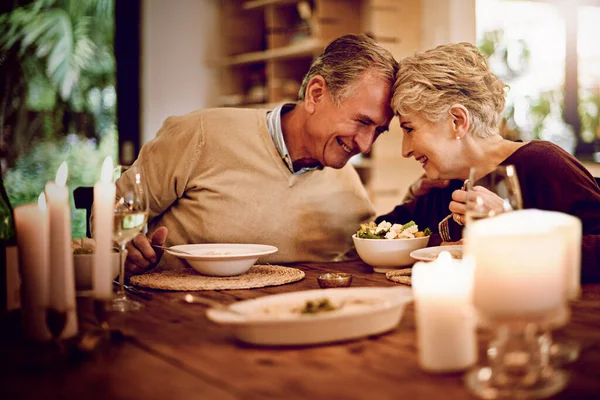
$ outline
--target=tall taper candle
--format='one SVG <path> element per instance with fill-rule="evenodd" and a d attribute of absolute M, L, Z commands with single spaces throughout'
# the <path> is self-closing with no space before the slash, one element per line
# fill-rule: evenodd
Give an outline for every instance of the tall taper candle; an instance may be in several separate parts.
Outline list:
<path fill-rule="evenodd" d="M 17 235 L 17 241 L 21 266 L 21 276 L 22 280 L 21 289 L 22 321 L 23 328 L 27 337 L 40 342 L 51 340 L 51 335 L 46 322 L 46 310 L 48 306 L 49 235 L 48 216 L 45 197 L 43 193 L 38 197 L 38 204 L 26 204 L 15 207 L 14 213 Z"/>
<path fill-rule="evenodd" d="M 68 201 L 68 189 L 65 184 L 67 179 L 67 165 L 64 161 L 58 169 L 55 182 L 47 182 L 45 189 L 49 213 L 50 229 L 50 279 L 49 308 L 59 312 L 67 312 L 67 320 L 66 325 L 60 338 L 68 338 L 74 336 L 78 333 L 76 311 L 73 260 L 71 241 L 71 228 L 70 209 Z"/>
<path fill-rule="evenodd" d="M 112 158 L 109 155 L 104 161 L 101 173 L 100 181 L 94 185 L 94 195 L 93 212 L 94 216 L 93 235 L 96 244 L 94 256 L 93 279 L 94 296 L 98 299 L 108 299 L 112 297 L 112 259 L 111 255 L 112 251 L 113 217 L 113 208 L 115 200 L 115 184 L 111 181 L 113 168 Z"/>

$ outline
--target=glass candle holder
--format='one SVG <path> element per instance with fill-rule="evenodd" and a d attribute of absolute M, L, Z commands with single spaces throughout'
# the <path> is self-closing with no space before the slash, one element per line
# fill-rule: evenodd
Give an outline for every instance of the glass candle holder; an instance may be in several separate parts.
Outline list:
<path fill-rule="evenodd" d="M 539 338 L 566 303 L 567 283 L 564 265 L 566 250 L 564 238 L 547 219 L 544 212 L 515 211 L 492 218 L 484 219 L 469 224 L 465 232 L 465 255 L 473 258 L 475 264 L 473 302 L 477 311 L 496 334 L 489 346 L 487 362 L 467 373 L 465 380 L 467 387 L 475 394 L 484 398 L 545 398 L 557 393 L 567 385 L 567 374 L 551 365 L 547 343 Z"/>

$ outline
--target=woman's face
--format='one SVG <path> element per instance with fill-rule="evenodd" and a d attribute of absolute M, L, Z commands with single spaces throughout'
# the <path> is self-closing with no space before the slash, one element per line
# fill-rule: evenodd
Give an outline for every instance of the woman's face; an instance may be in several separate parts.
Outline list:
<path fill-rule="evenodd" d="M 460 140 L 457 135 L 453 119 L 450 114 L 440 122 L 429 122 L 419 113 L 414 113 L 400 116 L 400 125 L 403 131 L 402 153 L 405 158 L 414 157 L 422 166 L 428 179 L 461 179 L 461 162 L 463 158 L 460 153 Z"/>

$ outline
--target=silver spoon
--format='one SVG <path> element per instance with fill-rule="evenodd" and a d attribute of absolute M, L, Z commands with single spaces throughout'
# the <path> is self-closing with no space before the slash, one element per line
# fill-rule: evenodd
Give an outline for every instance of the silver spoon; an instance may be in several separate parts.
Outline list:
<path fill-rule="evenodd" d="M 201 297 L 192 295 L 190 294 L 186 294 L 183 299 L 183 301 L 189 304 L 200 304 L 212 307 L 213 308 L 236 315 L 237 316 L 241 316 L 246 317 L 245 313 L 238 311 L 220 303 L 216 301 Z"/>
<path fill-rule="evenodd" d="M 172 247 L 168 247 L 159 245 L 152 244 L 151 246 L 157 248 L 164 249 L 162 250 L 167 250 L 178 253 L 188 255 L 194 255 L 190 253 L 182 250 L 176 249 Z"/>

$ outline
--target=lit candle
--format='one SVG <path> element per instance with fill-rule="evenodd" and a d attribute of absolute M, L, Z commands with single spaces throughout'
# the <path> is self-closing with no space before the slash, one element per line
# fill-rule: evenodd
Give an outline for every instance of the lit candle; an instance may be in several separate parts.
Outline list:
<path fill-rule="evenodd" d="M 50 278 L 49 308 L 59 312 L 67 312 L 67 321 L 60 338 L 70 338 L 78 333 L 75 298 L 75 288 L 71 239 L 71 230 L 70 209 L 68 201 L 68 189 L 65 184 L 67 179 L 67 165 L 64 161 L 58 169 L 55 182 L 47 182 L 45 190 L 49 213 L 50 245 Z"/>
<path fill-rule="evenodd" d="M 560 310 L 566 300 L 565 255 L 565 246 L 564 239 L 549 219 L 549 213 L 538 210 L 534 213 L 529 210 L 518 210 L 491 218 L 483 219 L 468 225 L 465 234 L 465 253 L 474 257 L 475 264 L 474 283 L 474 305 L 485 317 L 494 320 L 510 320 L 516 318 L 532 320 L 543 318 Z"/>
<path fill-rule="evenodd" d="M 578 218 L 564 213 L 557 212 L 553 212 L 546 218 L 555 224 L 555 228 L 558 234 L 563 236 L 566 248 L 565 255 L 565 259 L 563 264 L 566 283 L 566 300 L 577 300 L 581 294 L 581 258 L 582 224 Z M 569 322 L 571 315 L 567 301 L 550 323 L 553 328 L 563 327 Z"/>
<path fill-rule="evenodd" d="M 112 295 L 112 258 L 113 208 L 115 200 L 115 184 L 111 181 L 113 168 L 112 158 L 109 155 L 104 161 L 101 173 L 100 181 L 94 185 L 94 195 L 93 212 L 94 216 L 93 233 L 96 245 L 95 250 L 94 257 L 93 280 L 94 296 L 99 299 L 109 299 Z"/>
<path fill-rule="evenodd" d="M 412 272 L 412 284 L 415 301 L 416 322 L 419 354 L 419 362 L 422 368 L 431 372 L 449 372 L 463 370 L 473 365 L 477 360 L 475 317 L 472 308 L 472 298 L 473 264 L 467 260 L 453 260 L 448 252 L 442 252 L 435 261 L 428 263 L 419 262 L 414 265 Z"/>
<path fill-rule="evenodd" d="M 558 234 L 562 235 L 566 248 L 565 261 L 564 263 L 566 279 L 566 288 L 568 300 L 576 300 L 580 297 L 581 291 L 581 255 L 582 225 L 581 220 L 576 217 L 560 212 L 555 212 L 535 210 L 527 210 L 532 213 L 537 212 L 543 212 L 547 221 L 553 225 Z"/>
<path fill-rule="evenodd" d="M 45 196 L 42 192 L 38 199 L 38 204 L 26 204 L 15 207 L 14 214 L 16 229 L 22 280 L 21 289 L 22 323 L 25 334 L 30 338 L 37 341 L 49 341 L 51 337 L 46 321 L 46 310 L 48 306 L 48 290 L 49 230 Z"/>

